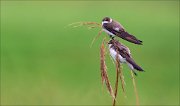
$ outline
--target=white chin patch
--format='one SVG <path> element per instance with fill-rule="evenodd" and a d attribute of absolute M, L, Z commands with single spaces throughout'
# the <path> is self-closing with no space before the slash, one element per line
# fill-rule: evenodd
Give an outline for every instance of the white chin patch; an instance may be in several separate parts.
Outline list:
<path fill-rule="evenodd" d="M 110 23 L 107 21 L 102 21 L 102 25 L 105 23 Z"/>

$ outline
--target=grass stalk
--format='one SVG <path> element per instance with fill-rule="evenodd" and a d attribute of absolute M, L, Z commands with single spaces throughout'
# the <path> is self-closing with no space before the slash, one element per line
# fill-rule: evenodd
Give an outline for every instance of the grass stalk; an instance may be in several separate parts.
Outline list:
<path fill-rule="evenodd" d="M 115 106 L 116 102 L 116 99 L 118 91 L 118 87 L 119 77 L 120 67 L 120 63 L 118 57 L 118 55 L 116 55 L 116 77 L 115 88 L 114 92 L 115 90 L 114 95 L 115 97 L 113 101 L 113 106 Z"/>
<path fill-rule="evenodd" d="M 139 106 L 139 98 L 136 86 L 135 77 L 134 79 L 134 74 L 131 70 L 131 75 L 134 88 L 134 92 L 136 97 L 136 105 Z"/>
<path fill-rule="evenodd" d="M 99 34 L 95 36 L 92 41 L 90 46 L 91 48 L 95 40 L 97 40 L 97 38 L 101 35 L 103 30 L 102 29 L 97 33 Z"/>

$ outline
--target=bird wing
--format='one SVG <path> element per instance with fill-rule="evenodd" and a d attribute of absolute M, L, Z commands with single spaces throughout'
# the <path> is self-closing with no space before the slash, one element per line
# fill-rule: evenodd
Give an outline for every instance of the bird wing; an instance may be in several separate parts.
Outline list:
<path fill-rule="evenodd" d="M 125 58 L 127 62 L 131 64 L 134 68 L 135 69 L 139 71 L 143 71 L 143 69 L 138 65 L 136 63 L 131 56 L 131 54 L 129 48 L 123 45 L 118 42 L 114 42 L 117 43 L 115 45 L 118 49 L 119 54 L 124 58 Z"/>
<path fill-rule="evenodd" d="M 134 69 L 138 70 L 139 71 L 144 71 L 140 66 L 136 64 L 136 63 L 131 56 L 128 48 L 122 48 L 119 52 L 122 57 L 126 59 L 126 61 L 132 65 Z"/>
<path fill-rule="evenodd" d="M 114 28 L 112 29 L 116 32 L 113 32 L 114 34 L 123 39 L 136 44 L 142 44 L 142 41 L 137 39 L 136 37 L 132 35 L 125 31 L 124 27 L 119 23 L 116 21 L 112 22 L 114 23 Z"/>
<path fill-rule="evenodd" d="M 117 43 L 118 51 L 123 58 L 131 58 L 131 54 L 129 48 L 127 48 L 127 47 L 123 45 L 118 42 Z"/>
<path fill-rule="evenodd" d="M 119 32 L 124 31 L 125 31 L 124 27 L 118 22 L 113 20 L 112 23 L 113 24 L 113 28 L 114 30 Z"/>
<path fill-rule="evenodd" d="M 137 44 L 142 45 L 142 41 L 138 39 L 134 36 L 128 33 L 129 32 L 121 31 L 122 32 L 114 30 L 113 33 L 114 34 L 121 38 L 130 42 L 133 43 Z"/>
<path fill-rule="evenodd" d="M 118 33 L 122 31 L 124 31 L 124 30 L 123 26 L 119 23 L 115 21 L 111 21 L 113 22 L 109 24 L 104 24 L 103 27 L 110 32 L 116 35 L 116 33 Z"/>
<path fill-rule="evenodd" d="M 126 59 L 126 61 L 132 65 L 134 69 L 138 70 L 139 71 L 144 71 L 140 66 L 136 64 L 136 63 L 133 59 L 127 52 L 128 51 L 124 51 L 124 49 L 119 52 L 122 57 Z"/>
<path fill-rule="evenodd" d="M 137 39 L 136 37 L 132 35 L 125 31 L 122 25 L 118 24 L 114 26 L 112 33 L 123 39 L 136 44 L 142 44 L 142 41 Z"/>

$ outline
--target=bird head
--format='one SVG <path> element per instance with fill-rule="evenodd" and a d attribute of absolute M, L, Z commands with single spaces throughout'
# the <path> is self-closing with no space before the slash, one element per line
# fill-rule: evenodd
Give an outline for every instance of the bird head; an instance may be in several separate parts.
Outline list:
<path fill-rule="evenodd" d="M 111 39 L 108 43 L 109 47 L 112 48 L 110 47 L 118 48 L 122 48 L 123 45 L 117 40 L 113 39 Z"/>
<path fill-rule="evenodd" d="M 103 17 L 102 24 L 107 23 L 111 23 L 112 21 L 113 20 L 109 17 L 105 17 L 104 19 Z"/>
<path fill-rule="evenodd" d="M 115 42 L 115 41 L 116 40 L 112 39 L 108 42 L 109 48 L 110 48 L 114 46 Z"/>

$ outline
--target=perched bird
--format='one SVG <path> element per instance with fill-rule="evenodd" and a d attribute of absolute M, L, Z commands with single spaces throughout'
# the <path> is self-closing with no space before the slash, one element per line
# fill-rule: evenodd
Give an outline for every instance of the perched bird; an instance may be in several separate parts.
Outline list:
<path fill-rule="evenodd" d="M 142 41 L 137 39 L 136 37 L 132 35 L 125 31 L 124 27 L 118 22 L 114 20 L 109 17 L 105 17 L 104 19 L 103 17 L 102 23 L 102 27 L 105 32 L 109 35 L 110 35 L 111 38 L 115 38 L 113 37 L 117 36 L 123 39 L 133 43 L 135 44 L 142 45 Z"/>
<path fill-rule="evenodd" d="M 111 57 L 112 57 L 115 61 L 117 57 L 121 63 L 127 63 L 127 64 L 134 73 L 136 75 L 137 75 L 135 71 L 136 70 L 140 71 L 144 71 L 141 67 L 136 64 L 131 55 L 129 48 L 120 43 L 116 40 L 113 39 L 109 41 L 108 44 Z"/>

